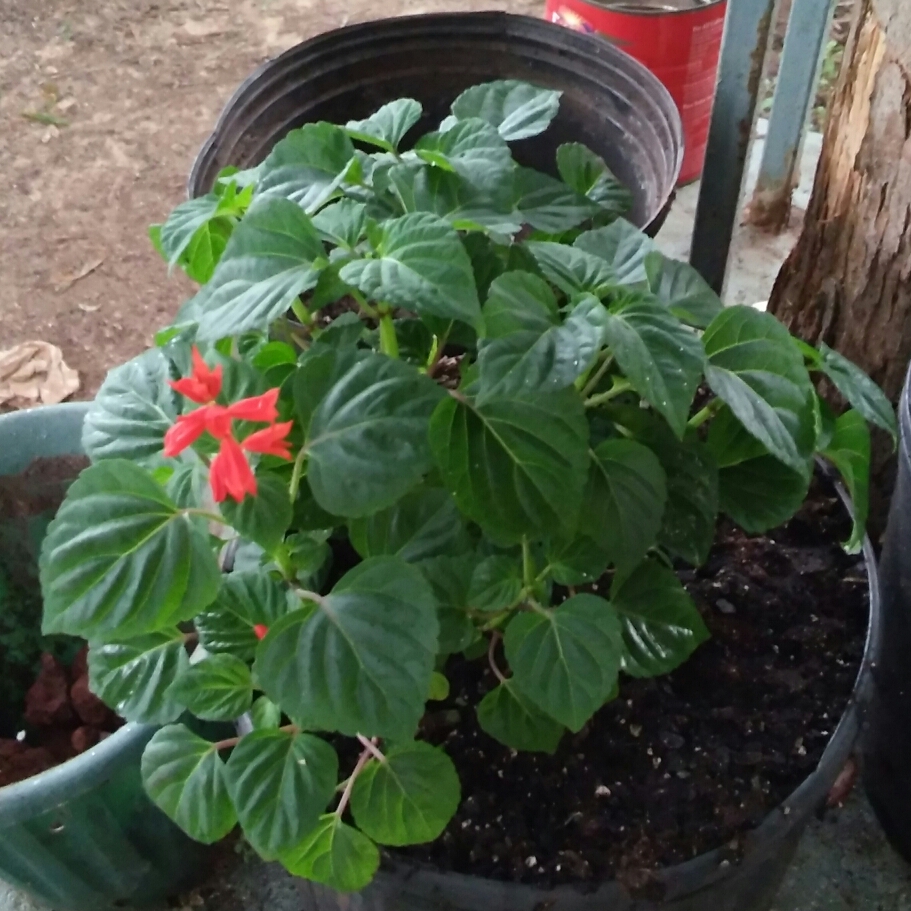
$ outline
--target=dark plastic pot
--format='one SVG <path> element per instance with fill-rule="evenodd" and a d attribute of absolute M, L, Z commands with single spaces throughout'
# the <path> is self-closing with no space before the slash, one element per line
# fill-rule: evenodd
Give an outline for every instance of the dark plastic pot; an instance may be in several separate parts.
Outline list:
<path fill-rule="evenodd" d="M 881 557 L 883 650 L 873 673 L 874 684 L 869 726 L 864 735 L 863 750 L 864 784 L 871 804 L 891 844 L 907 861 L 911 862 L 911 370 L 909 370 L 899 407 L 900 438 L 897 475 Z"/>
<path fill-rule="evenodd" d="M 523 80 L 564 91 L 560 112 L 551 128 L 541 136 L 515 143 L 513 149 L 521 164 L 554 174 L 556 148 L 566 141 L 582 141 L 596 151 L 635 195 L 630 220 L 654 234 L 663 222 L 681 167 L 683 148 L 681 120 L 671 96 L 655 76 L 622 51 L 599 37 L 579 34 L 541 20 L 497 12 L 421 15 L 359 24 L 322 34 L 297 46 L 261 66 L 235 91 L 194 164 L 188 187 L 191 197 L 210 191 L 219 170 L 225 166 L 248 167 L 259 163 L 287 132 L 307 122 L 323 120 L 339 123 L 366 117 L 384 103 L 399 97 L 413 97 L 422 103 L 426 114 L 417 129 L 433 130 L 449 112 L 449 105 L 461 91 L 477 83 L 506 78 Z"/>
<path fill-rule="evenodd" d="M 305 881 L 300 884 L 304 899 L 300 911 L 768 911 L 808 822 L 823 808 L 835 781 L 854 749 L 872 692 L 871 668 L 878 663 L 882 636 L 879 588 L 875 558 L 869 541 L 865 541 L 864 555 L 870 590 L 870 615 L 865 652 L 855 686 L 846 709 L 814 773 L 744 839 L 742 856 L 738 860 L 721 850 L 710 852 L 678 866 L 655 872 L 653 879 L 634 894 L 616 882 L 609 882 L 586 894 L 567 886 L 548 891 L 531 887 L 429 870 L 394 862 L 385 865 L 369 888 L 357 895 L 342 895 Z"/>
<path fill-rule="evenodd" d="M 38 776 L 0 789 L 0 878 L 44 901 L 57 911 L 103 911 L 156 903 L 199 878 L 203 850 L 175 827 L 145 796 L 140 777 L 140 756 L 155 727 L 129 724 L 91 750 Z M 0 475 L 16 474 L 26 468 L 34 458 L 81 454 L 81 431 L 88 404 L 75 403 L 52 406 L 0 416 Z"/>

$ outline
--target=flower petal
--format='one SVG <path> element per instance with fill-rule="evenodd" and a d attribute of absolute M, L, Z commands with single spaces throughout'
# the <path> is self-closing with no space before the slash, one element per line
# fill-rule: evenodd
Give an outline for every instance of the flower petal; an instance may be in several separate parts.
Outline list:
<path fill-rule="evenodd" d="M 206 429 L 206 408 L 201 408 L 178 417 L 174 425 L 169 428 L 164 437 L 164 447 L 163 454 L 167 457 L 174 457 L 193 444 L 202 434 Z"/>
<path fill-rule="evenodd" d="M 284 423 L 279 423 L 255 432 L 244 439 L 241 443 L 242 448 L 248 451 L 271 455 L 290 460 L 290 443 L 286 438 L 293 425 L 293 421 Z"/>
<path fill-rule="evenodd" d="M 228 406 L 227 410 L 230 416 L 235 419 L 258 422 L 274 422 L 278 417 L 276 405 L 280 390 L 276 387 L 258 396 L 246 398 Z"/>
<path fill-rule="evenodd" d="M 223 439 L 218 453 L 212 461 L 210 468 L 210 484 L 215 502 L 221 502 L 228 496 L 238 502 L 242 502 L 246 494 L 255 496 L 257 492 L 256 479 L 238 442 L 229 436 Z"/>
<path fill-rule="evenodd" d="M 222 380 L 222 368 L 219 364 L 214 370 L 209 368 L 203 359 L 198 349 L 194 345 L 192 352 L 193 370 L 191 376 L 175 381 L 169 381 L 169 385 L 176 391 L 187 398 L 199 404 L 208 404 L 214 401 L 221 390 Z"/>

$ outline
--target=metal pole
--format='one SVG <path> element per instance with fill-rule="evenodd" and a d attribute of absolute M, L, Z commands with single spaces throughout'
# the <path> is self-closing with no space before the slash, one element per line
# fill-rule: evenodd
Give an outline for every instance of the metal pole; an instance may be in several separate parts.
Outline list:
<path fill-rule="evenodd" d="M 786 226 L 790 212 L 792 192 L 799 182 L 799 166 L 809 113 L 815 93 L 836 0 L 795 0 L 789 20 L 773 100 L 773 104 L 757 182 L 750 208 L 750 221 L 756 225 L 781 230 Z"/>
<path fill-rule="evenodd" d="M 697 207 L 690 261 L 717 293 L 722 291 L 736 219 L 766 53 L 778 6 L 778 0 L 729 0 L 722 52 L 719 69 L 719 84 L 712 115 L 703 177 Z"/>

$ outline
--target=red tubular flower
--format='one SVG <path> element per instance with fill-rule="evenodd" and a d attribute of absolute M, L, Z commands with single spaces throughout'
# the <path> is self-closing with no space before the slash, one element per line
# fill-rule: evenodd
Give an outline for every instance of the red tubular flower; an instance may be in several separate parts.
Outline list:
<path fill-rule="evenodd" d="M 230 436 L 226 436 L 222 441 L 218 454 L 213 458 L 210 468 L 210 484 L 215 502 L 221 502 L 229 496 L 237 502 L 242 502 L 247 493 L 254 497 L 258 491 L 256 479 L 238 442 Z"/>
<path fill-rule="evenodd" d="M 253 433 L 241 442 L 242 448 L 247 451 L 276 456 L 285 459 L 290 459 L 290 443 L 286 438 L 292 427 L 294 422 L 287 422 L 272 425 L 264 429 Z"/>
<path fill-rule="evenodd" d="M 261 640 L 267 635 L 268 631 L 268 627 L 262 624 L 258 624 L 253 626 L 254 633 L 259 640 Z"/>
<path fill-rule="evenodd" d="M 227 411 L 231 418 L 248 421 L 272 423 L 277 420 L 278 416 L 276 405 L 279 394 L 279 388 L 274 388 L 261 395 L 240 400 L 228 406 Z"/>
<path fill-rule="evenodd" d="M 176 421 L 165 434 L 163 454 L 167 457 L 174 457 L 178 455 L 185 449 L 194 443 L 207 428 L 205 409 L 203 408 L 178 417 Z"/>
<path fill-rule="evenodd" d="M 198 404 L 208 404 L 214 401 L 220 392 L 222 384 L 222 366 L 218 365 L 214 370 L 209 368 L 203 359 L 197 347 L 193 346 L 192 353 L 193 370 L 191 376 L 175 381 L 169 381 L 169 385 L 176 391 Z"/>

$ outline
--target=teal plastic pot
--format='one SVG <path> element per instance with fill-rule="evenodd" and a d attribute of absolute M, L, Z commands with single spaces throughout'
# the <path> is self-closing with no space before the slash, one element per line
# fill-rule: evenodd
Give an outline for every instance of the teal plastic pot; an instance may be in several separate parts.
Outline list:
<path fill-rule="evenodd" d="M 0 878 L 40 899 L 57 911 L 101 911 L 153 904 L 177 892 L 199 878 L 204 859 L 203 849 L 184 835 L 146 798 L 140 778 L 140 756 L 156 727 L 129 724 L 91 750 L 44 773 L 0 789 Z M 81 454 L 81 427 L 89 405 L 75 402 L 0 416 L 0 475 L 16 474 L 26 468 L 34 458 Z"/>

